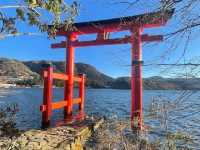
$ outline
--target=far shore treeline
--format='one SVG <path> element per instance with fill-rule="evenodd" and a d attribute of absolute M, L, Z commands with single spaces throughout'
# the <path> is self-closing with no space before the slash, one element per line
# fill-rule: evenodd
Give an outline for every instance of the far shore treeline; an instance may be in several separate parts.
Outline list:
<path fill-rule="evenodd" d="M 24 62 L 16 60 L 4 58 L 0 58 L 0 84 L 14 84 L 18 86 L 27 86 L 29 87 L 38 85 L 38 86 L 42 85 L 41 73 L 43 69 L 43 64 L 50 63 L 53 65 L 55 72 L 62 73 L 64 72 L 65 64 L 61 61 L 26 61 Z M 90 65 L 82 63 L 75 63 L 75 75 L 82 73 L 86 74 L 87 78 L 86 82 L 86 86 L 92 88 L 103 88 L 124 89 L 131 89 L 131 81 L 130 77 L 121 77 L 116 79 L 106 75 L 100 72 L 94 67 Z M 149 90 L 169 90 L 167 89 L 174 90 L 172 89 L 179 90 L 200 90 L 200 78 L 187 78 L 189 79 L 181 78 L 165 78 L 158 76 L 152 77 L 143 79 L 143 83 L 144 89 Z M 64 81 L 55 80 L 54 85 L 58 87 L 64 87 Z"/>

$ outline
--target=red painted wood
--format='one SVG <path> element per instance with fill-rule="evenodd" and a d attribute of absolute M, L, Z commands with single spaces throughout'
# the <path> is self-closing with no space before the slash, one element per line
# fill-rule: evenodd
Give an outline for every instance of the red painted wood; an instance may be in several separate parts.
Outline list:
<path fill-rule="evenodd" d="M 67 37 L 66 50 L 66 73 L 68 76 L 68 80 L 65 85 L 65 89 L 64 98 L 67 102 L 68 103 L 67 107 L 64 108 L 65 119 L 66 118 L 68 117 L 68 118 L 72 117 L 73 103 L 73 96 L 74 80 L 74 48 L 71 43 L 72 42 L 75 40 L 76 40 L 76 35 L 72 34 L 71 34 Z"/>
<path fill-rule="evenodd" d="M 122 22 L 121 24 L 117 23 L 115 24 L 111 24 L 113 23 L 106 25 L 99 25 L 99 26 L 97 25 L 85 27 L 80 27 L 77 29 L 72 32 L 78 35 L 97 33 L 112 32 L 117 32 L 122 31 L 129 30 L 133 27 L 150 28 L 156 27 L 163 26 L 165 25 L 167 20 L 158 20 L 154 19 L 156 20 L 150 24 L 135 24 Z M 67 31 L 63 31 L 62 29 L 57 32 L 57 36 L 65 36 L 69 33 Z"/>
<path fill-rule="evenodd" d="M 47 77 L 44 78 L 44 88 L 43 101 L 43 105 L 47 106 L 45 107 L 45 111 L 42 112 L 42 126 L 44 127 L 49 125 L 50 124 L 50 120 L 52 111 L 51 102 L 52 104 L 52 92 L 53 76 L 52 78 L 53 73 L 53 69 L 52 67 L 48 67 L 45 71 L 47 73 Z"/>
<path fill-rule="evenodd" d="M 54 73 L 53 74 L 53 79 L 62 80 L 63 80 L 67 81 L 69 78 L 66 74 Z"/>
<path fill-rule="evenodd" d="M 82 41 L 82 42 L 79 41 L 75 41 L 71 44 L 75 47 L 81 47 L 90 46 L 105 45 L 109 45 L 120 44 L 124 44 L 129 43 L 129 39 L 130 41 L 129 37 L 125 38 L 111 39 L 104 40 L 100 40 L 86 41 Z"/>
<path fill-rule="evenodd" d="M 80 97 L 78 98 L 74 98 L 73 100 L 73 104 L 80 104 L 81 102 L 81 98 Z"/>
<path fill-rule="evenodd" d="M 81 99 L 81 103 L 79 105 L 79 111 L 84 112 L 84 108 L 85 98 L 85 75 L 83 74 L 84 75 L 80 75 L 80 76 L 82 80 L 83 81 L 79 82 L 79 96 Z"/>
<path fill-rule="evenodd" d="M 119 26 L 119 24 L 109 24 L 111 25 L 103 26 L 91 26 L 78 28 L 77 30 L 73 31 L 74 33 L 78 35 L 89 34 L 98 33 L 111 32 L 115 32 L 120 31 L 129 30 L 129 26 Z M 65 36 L 69 33 L 68 32 L 61 30 L 57 32 L 57 36 Z"/>
<path fill-rule="evenodd" d="M 131 117 L 132 127 L 141 129 L 142 127 L 142 64 L 140 63 L 142 60 L 142 49 L 141 44 L 142 46 L 141 32 L 141 28 L 134 28 L 132 31 L 132 69 L 132 100 Z M 134 62 L 136 63 L 133 63 Z M 138 62 L 138 65 L 137 63 Z"/>
<path fill-rule="evenodd" d="M 77 40 L 71 43 L 73 46 L 74 47 L 83 47 L 90 46 L 107 45 L 122 44 L 126 44 L 131 43 L 131 36 L 126 36 L 128 37 L 120 38 L 112 39 L 100 40 L 84 41 L 79 41 Z M 163 40 L 163 36 L 161 35 L 154 35 L 150 36 L 146 34 L 145 34 L 143 35 L 142 36 L 142 41 L 145 42 L 161 41 Z M 66 47 L 66 43 L 67 42 L 63 41 L 60 43 L 52 44 L 52 48 L 64 48 Z"/>
<path fill-rule="evenodd" d="M 82 76 L 73 77 L 73 83 L 76 82 L 78 82 L 81 86 L 79 87 L 81 92 L 80 97 L 76 98 L 73 99 L 73 92 L 72 94 L 72 98 L 70 101 L 67 99 L 56 102 L 52 102 L 52 93 L 53 79 L 67 81 L 69 81 L 69 75 L 57 73 L 53 73 L 53 69 L 52 67 L 48 67 L 43 71 L 44 83 L 44 94 L 43 103 L 40 107 L 40 111 L 42 112 L 42 126 L 45 128 L 49 126 L 50 125 L 50 121 L 52 110 L 59 109 L 63 108 L 63 107 L 68 109 L 69 105 L 71 105 L 71 107 L 76 104 L 80 105 L 79 106 L 83 111 L 84 104 L 83 106 L 84 96 L 84 84 L 85 78 Z M 66 119 L 69 119 L 73 116 L 69 115 L 67 116 L 68 118 Z M 69 88 L 69 84 L 65 85 Z M 66 95 L 66 97 L 68 93 L 69 94 L 68 92 Z M 71 103 L 71 104 L 68 103 L 72 102 Z"/>
<path fill-rule="evenodd" d="M 140 37 L 142 38 L 142 42 L 150 42 L 163 41 L 163 35 L 152 35 L 144 34 Z"/>
<path fill-rule="evenodd" d="M 52 103 L 52 108 L 53 110 L 62 108 L 66 106 L 67 106 L 67 105 L 66 101 L 62 100 L 61 101 Z"/>
<path fill-rule="evenodd" d="M 60 43 L 51 44 L 51 48 L 55 49 L 56 48 L 66 48 L 66 41 L 63 41 Z"/>

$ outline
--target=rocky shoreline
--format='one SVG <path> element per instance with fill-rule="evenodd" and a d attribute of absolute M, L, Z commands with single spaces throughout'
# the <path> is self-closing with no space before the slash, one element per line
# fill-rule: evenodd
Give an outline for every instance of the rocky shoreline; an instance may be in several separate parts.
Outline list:
<path fill-rule="evenodd" d="M 0 149 L 3 150 L 21 149 L 26 150 L 83 150 L 84 148 L 84 144 L 88 138 L 92 135 L 94 131 L 100 127 L 103 124 L 104 120 L 99 118 L 97 119 L 87 117 L 84 121 L 74 123 L 64 126 L 62 126 L 50 128 L 46 130 L 37 130 L 35 129 L 27 131 L 21 131 L 17 136 L 7 137 L 1 137 L 0 140 Z"/>

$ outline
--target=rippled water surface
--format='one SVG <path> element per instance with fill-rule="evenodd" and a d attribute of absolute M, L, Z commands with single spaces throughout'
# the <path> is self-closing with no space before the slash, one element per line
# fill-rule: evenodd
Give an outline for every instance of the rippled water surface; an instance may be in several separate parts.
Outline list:
<path fill-rule="evenodd" d="M 193 139 L 200 142 L 200 100 L 199 98 L 200 92 L 196 91 L 188 91 L 184 96 L 184 91 L 158 91 L 148 90 L 144 92 L 143 101 L 144 119 L 145 123 L 154 129 L 155 135 L 162 136 L 162 130 L 167 129 L 171 131 L 182 131 L 187 133 L 193 135 Z M 19 106 L 19 111 L 17 114 L 17 124 L 18 128 L 23 129 L 36 128 L 40 128 L 41 116 L 39 109 L 40 104 L 42 104 L 42 88 L 20 88 L 18 89 L 0 90 L 0 103 L 1 107 L 2 107 L 9 103 L 17 103 Z M 130 116 L 130 90 L 124 90 L 102 89 L 86 89 L 86 110 L 87 114 L 92 115 L 98 115 L 110 117 L 116 117 L 126 119 L 128 120 Z M 156 117 L 150 117 L 149 113 L 149 109 L 153 100 L 154 99 L 158 99 L 162 102 L 166 103 L 167 105 L 162 106 L 164 110 L 168 110 L 167 112 L 165 111 L 161 112 L 161 115 Z M 56 88 L 54 91 L 54 101 L 63 99 L 63 89 Z M 62 118 L 62 110 L 58 110 L 53 113 L 53 119 Z M 76 89 L 75 91 L 76 95 L 77 93 Z M 167 127 L 164 125 L 167 124 Z"/>

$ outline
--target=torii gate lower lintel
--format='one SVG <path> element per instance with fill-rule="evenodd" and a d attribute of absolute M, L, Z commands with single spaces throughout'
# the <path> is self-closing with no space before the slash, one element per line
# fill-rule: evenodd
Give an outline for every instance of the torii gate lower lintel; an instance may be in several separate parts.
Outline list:
<path fill-rule="evenodd" d="M 142 34 L 144 28 L 151 28 L 155 27 L 164 26 L 171 17 L 172 17 L 174 10 L 168 10 L 163 12 L 156 12 L 144 14 L 136 16 L 119 18 L 106 20 L 78 23 L 74 23 L 74 30 L 70 31 L 66 31 L 62 28 L 58 29 L 57 36 L 65 36 L 67 40 L 60 43 L 52 44 L 52 48 L 66 48 L 66 75 L 61 75 L 63 76 L 58 79 L 65 78 L 66 82 L 64 96 L 64 101 L 61 101 L 55 109 L 59 108 L 64 107 L 65 113 L 65 118 L 71 118 L 73 110 L 73 104 L 79 104 L 80 111 L 83 112 L 84 108 L 84 85 L 85 77 L 81 75 L 81 79 L 74 77 L 74 48 L 77 47 L 93 46 L 102 45 L 126 44 L 130 43 L 132 47 L 131 55 L 132 63 L 132 69 L 131 73 L 132 79 L 131 83 L 132 87 L 131 94 L 132 101 L 131 106 L 131 124 L 133 128 L 142 129 L 143 120 L 142 113 L 142 42 L 162 41 L 163 37 L 162 35 L 156 35 L 150 36 L 146 34 Z M 48 93 L 44 91 L 44 104 L 41 110 L 43 110 L 43 124 L 44 124 L 50 121 L 51 112 L 52 108 L 49 108 L 50 113 L 44 108 L 48 108 L 47 104 L 47 97 Z M 111 32 L 126 31 L 124 30 L 129 30 L 132 35 L 121 38 L 110 39 L 108 35 Z M 80 88 L 79 93 L 80 99 L 78 102 L 74 102 L 73 93 L 74 81 L 80 81 Z M 77 40 L 79 35 L 88 34 L 94 34 L 94 33 L 98 34 L 96 40 L 86 41 L 81 41 Z M 52 100 L 50 100 L 49 105 L 54 105 L 51 104 Z"/>

